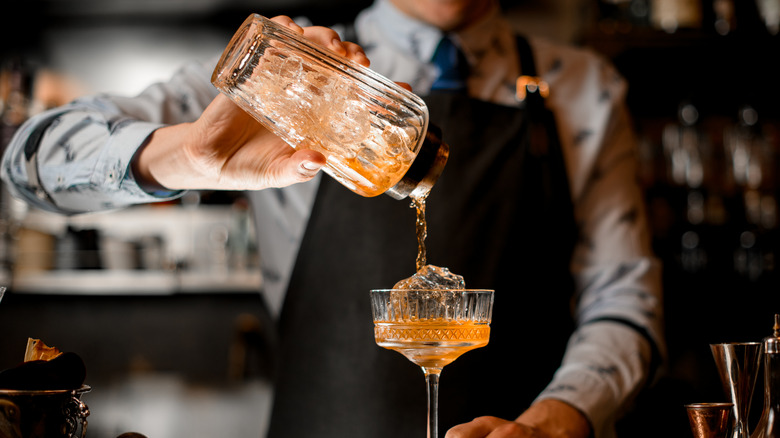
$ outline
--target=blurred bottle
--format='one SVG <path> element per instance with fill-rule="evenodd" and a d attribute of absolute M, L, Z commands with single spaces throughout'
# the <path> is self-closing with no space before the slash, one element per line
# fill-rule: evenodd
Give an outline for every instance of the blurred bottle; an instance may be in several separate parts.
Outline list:
<path fill-rule="evenodd" d="M 650 22 L 653 27 L 663 30 L 669 33 L 673 33 L 681 29 L 700 29 L 702 25 L 702 6 L 700 0 L 652 0 L 650 7 Z"/>
<path fill-rule="evenodd" d="M 710 255 L 706 245 L 708 241 L 707 225 L 704 220 L 705 218 L 705 200 L 703 195 L 700 191 L 692 190 L 688 193 L 686 205 L 686 213 L 685 217 L 686 221 L 680 239 L 680 265 L 684 272 L 691 273 L 699 273 L 707 270 L 710 263 Z"/>
<path fill-rule="evenodd" d="M 780 314 L 775 314 L 774 319 L 773 334 L 763 340 L 764 370 L 764 407 L 760 419 L 750 438 L 780 438 Z"/>
<path fill-rule="evenodd" d="M 664 127 L 662 135 L 662 143 L 667 162 L 667 176 L 673 185 L 697 189 L 702 187 L 705 181 L 705 170 L 709 155 L 709 147 L 703 131 L 698 128 L 699 112 L 695 105 L 689 102 L 682 102 L 679 107 L 677 123 L 670 123 Z"/>
<path fill-rule="evenodd" d="M 29 116 L 32 98 L 32 73 L 27 69 L 19 58 L 14 57 L 7 61 L 0 71 L 0 130 L 0 157 L 16 131 Z M 13 260 L 12 244 L 15 224 L 13 219 L 12 208 L 14 200 L 6 188 L 4 183 L 0 182 L 0 284 L 9 284 L 11 275 Z"/>
<path fill-rule="evenodd" d="M 675 255 L 680 268 L 687 273 L 699 273 L 720 269 L 724 263 L 730 268 L 732 255 L 731 246 L 724 252 L 719 242 L 720 236 L 719 230 L 727 220 L 727 213 L 721 189 L 721 177 L 710 137 L 700 122 L 700 114 L 697 107 L 689 101 L 684 101 L 679 104 L 677 122 L 667 124 L 662 131 L 662 143 L 666 164 L 666 175 L 668 184 L 672 189 L 670 196 L 675 199 L 673 208 L 679 212 L 679 218 L 673 229 Z"/>
<path fill-rule="evenodd" d="M 780 31 L 780 0 L 756 0 L 759 13 L 762 21 L 771 35 L 777 35 Z"/>
<path fill-rule="evenodd" d="M 20 125 L 28 118 L 30 114 L 32 91 L 32 75 L 18 58 L 11 58 L 3 68 L 0 77 L 2 81 L 0 88 L 2 100 L 2 109 L 0 116 L 0 144 L 2 148 L 0 153 L 4 151 L 11 138 Z"/>
<path fill-rule="evenodd" d="M 758 36 L 767 34 L 767 30 L 771 30 L 780 18 L 778 7 L 780 0 L 703 0 L 703 23 L 707 31 L 713 31 L 720 35 L 728 35 L 733 34 Z"/>
<path fill-rule="evenodd" d="M 744 194 L 745 216 L 738 238 L 738 243 L 734 253 L 734 270 L 741 277 L 751 282 L 758 282 L 775 271 L 775 240 L 777 220 L 777 203 L 773 195 L 763 194 L 751 189 Z"/>
<path fill-rule="evenodd" d="M 600 0 L 598 3 L 598 24 L 600 29 L 606 33 L 626 33 L 636 28 L 643 28 L 649 25 L 650 0 Z"/>
<path fill-rule="evenodd" d="M 231 272 L 244 272 L 249 270 L 258 268 L 259 264 L 255 230 L 247 198 L 239 198 L 233 204 L 231 208 L 234 211 L 231 217 L 233 221 L 230 227 L 228 238 L 229 268 Z"/>
<path fill-rule="evenodd" d="M 735 30 L 736 26 L 736 20 L 734 0 L 712 0 L 713 25 L 716 32 L 720 35 L 727 35 Z"/>
<path fill-rule="evenodd" d="M 734 251 L 734 270 L 741 277 L 751 282 L 756 282 L 775 272 L 777 223 L 778 207 L 775 194 L 776 186 L 774 175 L 776 160 L 774 149 L 762 131 L 758 113 L 753 107 L 745 105 L 739 109 L 737 122 L 724 128 L 723 141 L 728 173 L 736 194 L 735 199 L 741 201 L 743 216 L 735 215 L 735 224 L 738 234 L 736 247 Z"/>
<path fill-rule="evenodd" d="M 768 157 L 768 150 L 760 134 L 758 113 L 752 106 L 744 106 L 739 109 L 736 123 L 724 128 L 723 137 L 723 142 L 729 166 L 729 175 L 738 188 L 756 189 L 760 187 L 765 177 L 764 166 Z"/>

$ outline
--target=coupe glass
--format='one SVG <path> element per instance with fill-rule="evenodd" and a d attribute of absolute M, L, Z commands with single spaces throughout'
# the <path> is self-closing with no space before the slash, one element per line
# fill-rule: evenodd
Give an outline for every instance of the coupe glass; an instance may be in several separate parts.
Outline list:
<path fill-rule="evenodd" d="M 380 346 L 397 351 L 422 368 L 427 383 L 428 405 L 428 438 L 438 438 L 438 387 L 440 374 L 444 366 L 450 363 L 467 351 L 488 345 L 494 295 L 494 290 L 418 290 L 387 289 L 370 291 L 376 343 Z"/>

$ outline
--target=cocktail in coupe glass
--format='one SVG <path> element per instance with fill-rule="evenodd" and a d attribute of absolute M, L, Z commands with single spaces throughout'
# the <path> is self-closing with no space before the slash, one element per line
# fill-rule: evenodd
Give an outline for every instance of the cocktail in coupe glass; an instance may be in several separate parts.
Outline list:
<path fill-rule="evenodd" d="M 397 351 L 422 368 L 428 386 L 428 438 L 438 438 L 438 384 L 442 368 L 467 351 L 488 345 L 494 290 L 459 289 L 455 290 L 386 289 L 370 291 L 376 343 L 380 346 Z"/>

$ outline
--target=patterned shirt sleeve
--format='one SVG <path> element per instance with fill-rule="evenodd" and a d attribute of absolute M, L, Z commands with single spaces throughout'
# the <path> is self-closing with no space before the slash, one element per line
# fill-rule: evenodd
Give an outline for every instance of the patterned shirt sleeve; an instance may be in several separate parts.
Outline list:
<path fill-rule="evenodd" d="M 574 304 L 577 329 L 571 336 L 563 362 L 552 381 L 539 397 L 560 399 L 576 407 L 591 420 L 596 438 L 611 438 L 615 436 L 614 424 L 642 388 L 648 383 L 664 356 L 660 265 L 652 253 L 643 197 L 637 181 L 636 143 L 625 104 L 626 84 L 610 64 L 594 54 L 577 49 L 547 50 L 543 46 L 534 50 L 542 64 L 548 67 L 545 75 L 551 84 L 551 96 L 567 158 L 579 237 L 571 266 L 577 287 Z"/>
<path fill-rule="evenodd" d="M 7 147 L 2 164 L 2 177 L 14 195 L 41 209 L 66 214 L 73 214 L 113 209 L 140 203 L 154 202 L 178 196 L 180 192 L 147 193 L 136 183 L 130 170 L 130 163 L 136 151 L 142 146 L 153 131 L 164 125 L 193 121 L 216 95 L 216 91 L 208 81 L 210 71 L 206 64 L 193 63 L 182 68 L 168 82 L 152 85 L 136 97 L 128 97 L 100 95 L 82 98 L 62 107 L 39 114 L 27 121 L 17 132 Z"/>

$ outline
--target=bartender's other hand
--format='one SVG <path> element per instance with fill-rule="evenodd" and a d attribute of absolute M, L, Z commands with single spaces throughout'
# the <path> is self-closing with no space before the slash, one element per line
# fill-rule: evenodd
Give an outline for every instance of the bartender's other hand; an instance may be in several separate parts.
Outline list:
<path fill-rule="evenodd" d="M 295 150 L 277 136 L 265 128 L 221 93 L 209 105 L 196 122 L 163 127 L 155 131 L 133 160 L 133 172 L 140 185 L 148 190 L 214 189 L 229 190 L 257 190 L 272 187 L 281 187 L 309 180 L 324 166 L 326 158 L 323 154 L 310 150 Z M 287 16 L 277 16 L 272 20 L 341 55 L 345 56 L 362 65 L 368 66 L 369 62 L 361 47 L 355 43 L 341 41 L 337 33 L 331 29 L 317 26 L 302 28 Z"/>
<path fill-rule="evenodd" d="M 514 421 L 506 420 L 500 418 L 487 416 L 477 418 L 468 423 L 457 425 L 448 431 L 444 438 L 586 438 L 590 436 L 591 430 L 589 422 L 584 415 L 568 404 L 557 400 L 550 399 L 538 401 Z"/>
<path fill-rule="evenodd" d="M 341 40 L 337 32 L 329 28 L 320 26 L 312 26 L 303 28 L 298 25 L 288 16 L 278 16 L 271 19 L 271 20 L 292 30 L 340 55 L 345 56 L 362 65 L 367 67 L 371 64 L 361 46 L 354 43 Z"/>

